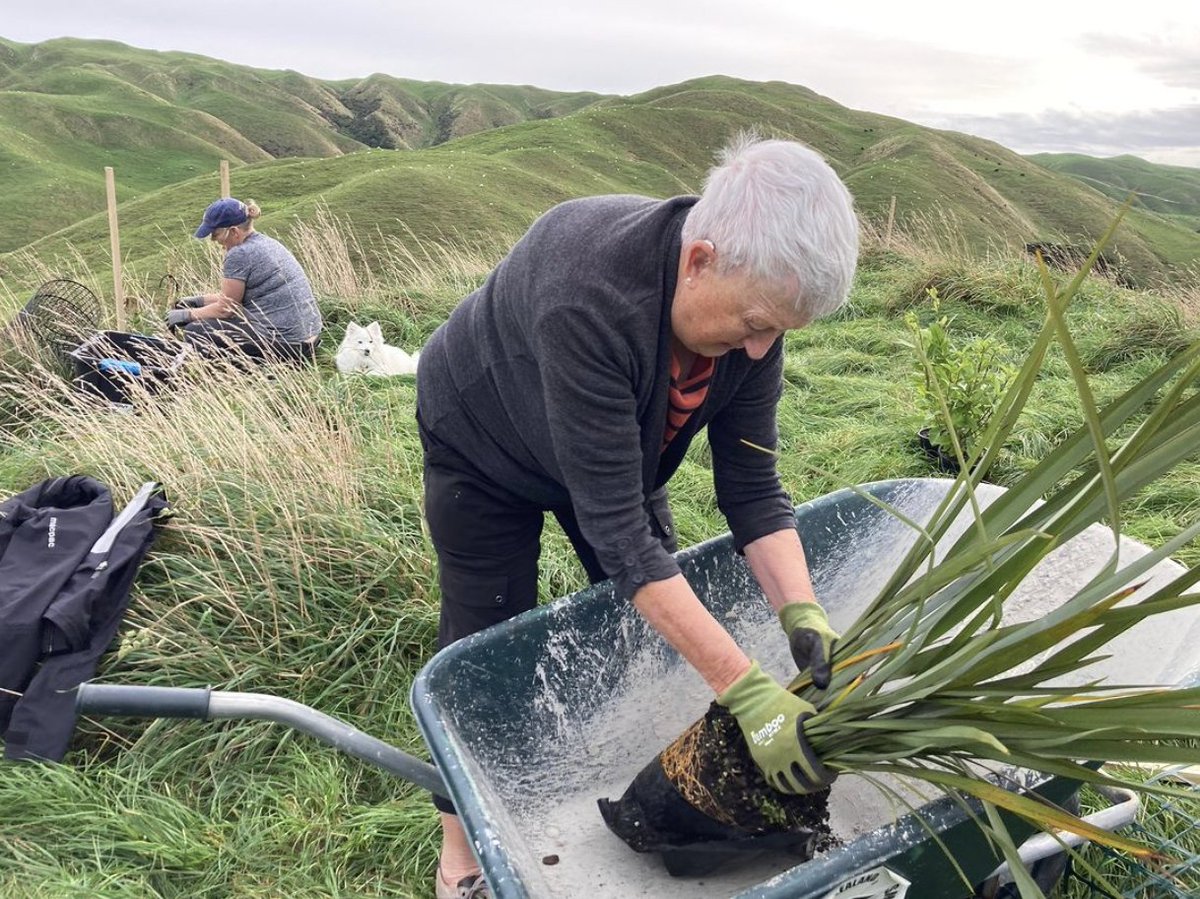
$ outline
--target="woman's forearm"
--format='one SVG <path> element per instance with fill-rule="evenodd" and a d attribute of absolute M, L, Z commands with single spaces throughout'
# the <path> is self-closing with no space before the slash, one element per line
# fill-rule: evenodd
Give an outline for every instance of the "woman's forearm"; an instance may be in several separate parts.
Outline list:
<path fill-rule="evenodd" d="M 795 528 L 789 528 L 762 537 L 746 545 L 744 551 L 746 560 L 772 607 L 778 611 L 784 603 L 798 601 L 815 601 L 815 596 L 802 544 Z"/>
<path fill-rule="evenodd" d="M 729 634 L 703 605 L 682 574 L 670 578 L 645 584 L 634 596 L 634 605 L 643 616 L 698 672 L 718 695 L 750 669 L 750 661 Z"/>
<path fill-rule="evenodd" d="M 240 304 L 236 301 L 229 297 L 219 293 L 217 294 L 203 294 L 204 306 L 190 308 L 190 321 L 197 321 L 227 318 L 234 314 Z"/>

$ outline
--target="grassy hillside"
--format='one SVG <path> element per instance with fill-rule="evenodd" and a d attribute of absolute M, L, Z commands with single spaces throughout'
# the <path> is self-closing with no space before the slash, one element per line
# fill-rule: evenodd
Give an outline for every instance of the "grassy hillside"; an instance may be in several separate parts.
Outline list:
<path fill-rule="evenodd" d="M 0 39 L 0 186 L 9 202 L 9 213 L 0 222 L 0 251 L 13 249 L 104 208 L 103 167 L 116 168 L 125 197 L 137 195 L 217 169 L 221 158 L 237 165 L 284 157 L 329 157 L 370 147 L 402 148 L 427 146 L 484 128 L 557 115 L 594 101 L 599 95 L 507 86 L 427 84 L 374 75 L 361 81 L 323 82 L 294 72 L 260 70 L 185 53 L 146 51 L 115 42 L 62 39 L 27 46 Z"/>
<path fill-rule="evenodd" d="M 998 251 L 1017 253 L 1028 242 L 1047 241 L 1086 245 L 1102 232 L 1118 204 L 1099 192 L 984 140 L 956 133 L 933 131 L 896 119 L 848 109 L 800 86 L 712 77 L 624 98 L 609 98 L 558 117 L 485 129 L 429 148 L 404 152 L 374 150 L 321 159 L 272 160 L 244 165 L 233 174 L 234 193 L 259 200 L 266 213 L 260 224 L 267 232 L 285 237 L 325 208 L 352 232 L 358 255 L 377 260 L 387 238 L 510 240 L 547 207 L 572 196 L 611 192 L 634 192 L 660 196 L 697 191 L 715 152 L 737 129 L 748 128 L 807 141 L 826 155 L 851 187 L 864 218 L 884 223 L 895 197 L 895 225 L 982 255 Z M 212 174 L 130 198 L 122 178 L 122 245 L 129 278 L 156 281 L 179 254 L 194 253 L 187 236 L 215 192 Z M 1149 211 L 1129 214 L 1114 247 L 1123 272 L 1133 282 L 1154 283 L 1200 260 L 1200 235 Z M 69 274 L 83 267 L 102 274 L 108 264 L 107 220 L 99 208 L 93 216 L 27 247 L 43 267 L 31 272 L 23 254 L 0 256 L 0 280 L 15 295 L 31 290 L 49 267 L 53 274 Z"/>
<path fill-rule="evenodd" d="M 235 189 L 290 219 L 324 203 L 366 243 L 403 225 L 423 237 L 448 231 L 515 233 L 553 201 L 601 191 L 636 191 L 662 195 L 697 190 L 713 150 L 744 126 L 802 139 L 822 151 L 842 173 L 866 216 L 882 221 L 895 201 L 895 223 L 961 242 L 978 252 L 1036 242 L 1087 245 L 1099 235 L 1115 209 L 1110 195 L 980 139 L 850 109 L 796 85 L 703 78 L 629 97 L 554 92 L 526 86 L 455 85 L 412 81 L 379 74 L 359 80 L 325 82 L 294 72 L 251 69 L 192 54 L 146 51 L 111 42 L 62 39 L 29 46 L 0 40 L 0 184 L 9 200 L 9 212 L 0 223 L 0 253 L 51 236 L 34 250 L 43 259 L 79 254 L 89 266 L 105 267 L 103 167 L 116 168 L 121 202 L 148 201 L 122 210 L 124 248 L 133 267 L 161 267 L 163 236 L 169 241 L 216 194 L 218 160 L 229 159 L 236 169 Z M 1131 281 L 1150 282 L 1187 269 L 1200 257 L 1200 239 L 1188 215 L 1167 215 L 1150 205 L 1130 217 L 1114 251 Z M 1188 169 L 1152 188 L 1190 210 Z M 380 153 L 324 164 L 369 148 L 419 150 L 411 161 Z M 11 260 L 0 260 L 0 278 L 19 270 Z"/>
<path fill-rule="evenodd" d="M 380 319 L 390 340 L 411 347 L 424 340 L 471 285 L 479 283 L 490 262 L 430 257 L 429 278 L 417 281 L 401 259 L 383 256 L 371 270 L 376 291 L 327 291 L 322 300 L 331 335 L 315 372 L 279 372 L 272 380 L 201 369 L 186 383 L 128 416 L 74 402 L 54 376 L 0 353 L 0 498 L 50 475 L 83 470 L 106 482 L 120 503 L 147 477 L 163 481 L 176 511 L 138 577 L 119 650 L 103 660 L 103 681 L 269 692 L 312 705 L 411 752 L 424 753 L 407 700 L 411 679 L 433 652 L 439 603 L 432 551 L 421 525 L 421 466 L 412 381 L 341 378 L 330 357 L 347 318 Z M 435 862 L 437 818 L 424 792 L 277 726 L 254 722 L 83 720 L 67 765 L 11 765 L 0 780 L 0 895 L 17 899 L 54 899 L 71 896 L 144 897 L 388 896 L 427 899 Z M 780 420 L 783 479 L 798 502 L 851 483 L 936 473 L 917 449 L 916 358 L 906 344 L 905 312 L 930 317 L 926 289 L 936 286 L 956 339 L 985 334 L 1001 341 L 1014 359 L 1028 348 L 1042 315 L 1034 267 L 1014 257 L 980 260 L 913 245 L 899 232 L 889 249 L 869 243 L 846 310 L 789 337 Z M 520 149 L 504 153 L 454 148 L 255 166 L 246 171 L 297 209 L 319 194 L 361 210 L 387 185 L 414 204 L 433 190 L 481 213 L 496 203 L 496 221 L 529 211 L 504 209 L 505 185 L 555 185 L 555 177 L 596 186 L 619 176 L 661 189 L 684 163 L 631 117 L 606 110 L 568 120 L 592 148 L 625 133 L 638 156 L 605 166 L 525 125 Z M 1090 279 L 1070 314 L 1071 326 L 1100 401 L 1116 396 L 1189 338 L 1181 307 Z M 1039 379 L 1027 414 L 992 476 L 1006 484 L 1082 422 L 1066 359 L 1056 353 Z M 1200 466 L 1193 462 L 1122 510 L 1129 535 L 1156 545 L 1194 519 L 1200 496 Z M 709 453 L 699 439 L 671 485 L 680 545 L 690 545 L 726 530 L 713 498 Z M 570 593 L 585 582 L 564 537 L 551 522 L 542 561 L 542 599 Z M 350 255 L 349 231 L 335 224 L 313 236 L 310 246 L 330 260 Z M 1192 544 L 1179 555 L 1184 564 L 1200 564 L 1200 549 Z M 675 112 L 686 125 L 721 121 Z M 554 168 L 541 183 L 526 168 Z M 405 167 L 377 173 L 385 158 Z M 129 206 L 149 214 L 150 196 Z M 157 327 L 150 315 L 133 326 Z"/>
<path fill-rule="evenodd" d="M 1122 202 L 1132 192 L 1137 192 L 1139 206 L 1177 220 L 1191 229 L 1200 231 L 1200 169 L 1188 167 L 1159 165 L 1128 155 L 1109 158 L 1097 158 L 1076 154 L 1059 154 L 1043 153 L 1026 157 L 1051 170 L 1069 175 Z"/>

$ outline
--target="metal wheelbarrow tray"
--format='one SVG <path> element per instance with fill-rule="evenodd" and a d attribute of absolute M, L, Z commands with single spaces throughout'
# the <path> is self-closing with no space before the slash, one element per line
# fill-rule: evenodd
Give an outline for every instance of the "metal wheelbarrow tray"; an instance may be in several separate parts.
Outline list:
<path fill-rule="evenodd" d="M 961 807 L 943 797 L 920 807 L 924 825 L 857 776 L 845 775 L 834 784 L 830 799 L 831 824 L 843 845 L 802 864 L 787 854 L 759 854 L 698 879 L 672 878 L 656 854 L 636 854 L 605 828 L 595 801 L 618 797 L 641 767 L 703 712 L 713 697 L 701 678 L 606 584 L 600 584 L 448 646 L 423 668 L 412 687 L 416 717 L 496 897 L 719 896 L 819 899 L 846 885 L 846 896 L 905 895 L 847 886 L 883 865 L 909 883 L 909 897 L 961 899 L 970 893 L 930 834 L 931 829 L 945 843 L 974 884 L 985 881 L 1001 860 Z M 797 507 L 796 516 L 818 597 L 838 630 L 851 624 L 882 587 L 917 537 L 910 527 L 847 489 Z M 716 618 L 764 668 L 785 682 L 795 673 L 785 637 L 728 534 L 679 553 L 681 569 Z M 1193 610 L 1181 610 L 1141 624 L 1111 643 L 1112 659 L 1088 669 L 1089 677 L 1109 676 L 1123 683 L 1191 685 L 1199 676 L 1200 621 Z M 1112 554 L 1112 532 L 1094 525 L 1042 562 L 1006 604 L 1006 618 L 1028 620 L 1057 605 L 1087 581 Z M 879 482 L 863 488 L 918 522 L 927 521 L 952 481 L 914 479 Z M 1037 776 L 1025 782 L 1058 802 L 1078 785 Z M 1181 566 L 1166 561 L 1155 567 L 1137 599 L 1180 574 Z M 1121 565 L 1144 554 L 1147 548 L 1122 537 Z M 985 504 L 1002 490 L 984 484 L 976 492 Z M 1033 830 L 1017 821 L 1010 830 L 1019 842 Z"/>
<path fill-rule="evenodd" d="M 619 796 L 639 769 L 707 709 L 712 693 L 695 672 L 607 584 L 599 584 L 451 645 L 430 660 L 413 683 L 412 704 L 436 767 L 305 705 L 277 696 L 184 688 L 81 684 L 75 706 L 81 715 L 268 720 L 288 725 L 396 776 L 453 799 L 495 896 L 505 899 L 528 897 L 734 897 L 746 899 L 964 899 L 972 891 L 955 872 L 938 840 L 948 848 L 973 884 L 990 879 L 1000 860 L 966 812 L 951 800 L 929 796 L 910 801 L 919 811 L 906 814 L 858 776 L 842 775 L 830 795 L 831 824 L 842 845 L 799 865 L 794 855 L 762 853 L 734 861 L 703 877 L 672 877 L 658 854 L 637 854 L 606 829 L 595 801 Z M 796 517 L 816 589 L 836 629 L 848 627 L 882 588 L 916 538 L 910 526 L 846 489 L 797 507 Z M 715 616 L 766 670 L 786 682 L 795 671 L 785 637 L 728 534 L 677 554 L 682 570 Z M 1087 669 L 1088 678 L 1108 676 L 1117 682 L 1190 686 L 1200 683 L 1200 618 L 1194 607 L 1154 617 L 1107 644 L 1112 658 Z M 1053 608 L 1083 585 L 1112 554 L 1112 532 L 1094 525 L 1046 558 L 1006 603 L 1006 619 L 1029 619 Z M 927 522 L 952 481 L 907 478 L 862 487 L 916 522 Z M 1020 788 L 1032 788 L 1061 803 L 1078 784 L 1016 771 Z M 1137 799 L 1088 817 L 1098 826 L 1114 829 L 1130 821 Z M 1182 573 L 1180 565 L 1164 561 L 1152 569 L 1134 601 Z M 1059 845 L 1040 835 L 1020 847 L 1027 864 Z M 1119 548 L 1122 567 L 1149 550 L 1124 537 Z M 983 484 L 976 494 L 985 505 L 1003 491 Z M 1032 833 L 1030 826 L 1014 821 L 1009 830 L 1017 841 Z M 952 541 L 971 520 L 965 512 L 943 540 Z"/>

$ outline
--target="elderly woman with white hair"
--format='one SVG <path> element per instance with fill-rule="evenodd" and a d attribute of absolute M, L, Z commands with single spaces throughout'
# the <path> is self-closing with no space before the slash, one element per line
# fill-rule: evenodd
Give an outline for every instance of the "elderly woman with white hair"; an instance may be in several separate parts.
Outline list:
<path fill-rule="evenodd" d="M 277 240 L 254 230 L 254 221 L 262 212 L 255 202 L 225 196 L 208 205 L 194 237 L 213 240 L 224 252 L 220 290 L 184 299 L 168 312 L 167 325 L 172 329 L 180 329 L 185 340 L 208 354 L 232 352 L 257 361 L 313 362 L 323 323 L 309 280 L 293 254 Z"/>
<path fill-rule="evenodd" d="M 837 638 L 815 597 L 789 497 L 781 486 L 771 449 L 777 444 L 776 408 L 783 391 L 783 335 L 839 308 L 848 294 L 857 260 L 858 228 L 851 197 L 828 163 L 800 143 L 741 136 L 723 151 L 701 194 L 662 201 L 636 196 L 601 196 L 565 202 L 540 217 L 476 292 L 464 299 L 425 345 L 418 377 L 418 421 L 425 454 L 426 515 L 438 558 L 442 600 L 438 644 L 447 644 L 532 608 L 536 602 L 540 539 L 545 511 L 556 515 L 593 582 L 611 577 L 618 591 L 696 669 L 738 721 L 754 760 L 777 789 L 798 794 L 824 789 L 832 778 L 808 748 L 802 721 L 815 710 L 760 669 L 706 609 L 672 557 L 676 542 L 665 487 L 695 436 L 707 427 L 717 503 L 790 641 L 794 659 L 820 689 L 829 683 L 831 646 Z M 443 840 L 436 885 L 438 897 L 488 896 L 488 888 L 451 804 L 434 797 L 442 816 Z"/>

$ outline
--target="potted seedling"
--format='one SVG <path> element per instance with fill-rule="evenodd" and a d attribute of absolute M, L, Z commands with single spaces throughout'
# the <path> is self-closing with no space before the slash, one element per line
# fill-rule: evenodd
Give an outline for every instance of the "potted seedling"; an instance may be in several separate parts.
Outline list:
<path fill-rule="evenodd" d="M 1121 507 L 1144 486 L 1165 476 L 1200 447 L 1200 341 L 1185 349 L 1101 409 L 1096 405 L 1064 314 L 1087 269 L 1060 290 L 1042 267 L 1047 313 L 1038 337 L 1015 376 L 989 362 L 986 389 L 1003 391 L 998 403 L 975 407 L 972 460 L 928 522 L 918 527 L 919 539 L 869 606 L 835 643 L 829 688 L 817 691 L 803 674 L 788 687 L 817 708 L 804 723 L 805 735 L 819 762 L 831 772 L 922 783 L 980 804 L 974 818 L 1008 860 L 1023 898 L 1043 896 L 1022 867 L 1000 811 L 1047 831 L 1065 830 L 1147 860 L 1158 858 L 1158 849 L 1095 826 L 1030 794 L 1004 789 L 980 770 L 1007 765 L 1088 784 L 1187 798 L 1181 789 L 1142 781 L 1087 762 L 1193 764 L 1200 730 L 1200 687 L 1108 687 L 1089 681 L 1087 671 L 1113 639 L 1146 618 L 1199 603 L 1200 567 L 1185 571 L 1144 599 L 1130 599 L 1142 574 L 1200 534 L 1198 522 L 1124 568 L 1113 563 L 1047 613 L 1025 622 L 1005 615 L 1005 601 L 1049 552 L 1099 522 L 1120 539 Z M 740 749 L 721 708 L 715 706 L 649 763 L 620 798 L 600 803 L 608 826 L 636 850 L 708 845 L 790 833 L 799 843 L 822 831 L 825 793 L 807 797 L 775 795 Z M 1074 378 L 1084 423 L 984 509 L 973 492 L 1016 425 L 1052 342 L 1057 342 Z M 943 323 L 918 335 L 917 348 L 957 459 L 965 456 L 939 369 Z M 960 514 L 970 515 L 975 524 L 950 539 Z"/>
<path fill-rule="evenodd" d="M 997 340 L 981 337 L 960 341 L 951 336 L 951 317 L 943 315 L 922 326 L 915 312 L 910 312 L 905 318 L 916 357 L 915 386 L 925 425 L 918 433 L 919 444 L 929 459 L 942 471 L 956 473 L 966 464 L 1015 374 L 1015 369 L 1005 360 L 1006 348 Z M 935 287 L 927 290 L 935 315 L 939 310 L 939 297 Z"/>

